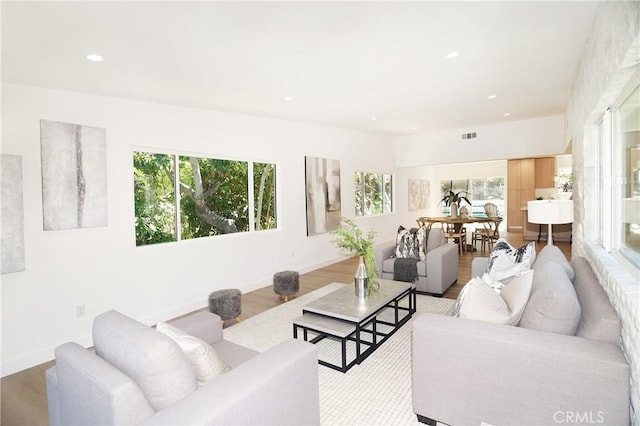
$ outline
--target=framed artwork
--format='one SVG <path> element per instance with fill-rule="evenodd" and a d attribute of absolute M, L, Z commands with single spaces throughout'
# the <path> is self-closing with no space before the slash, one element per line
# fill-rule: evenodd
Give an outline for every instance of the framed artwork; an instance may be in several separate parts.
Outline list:
<path fill-rule="evenodd" d="M 55 230 L 107 226 L 107 187 L 106 164 L 106 129 L 75 124 L 41 120 L 41 155 L 43 203 L 43 230 Z"/>
<path fill-rule="evenodd" d="M 22 156 L 2 154 L 0 170 L 1 174 L 1 251 L 1 274 L 25 271 L 24 223 L 22 160 Z"/>
<path fill-rule="evenodd" d="M 430 189 L 428 180 L 414 180 L 410 179 L 408 182 L 408 210 L 413 211 L 420 210 L 428 208 L 430 201 Z"/>
<path fill-rule="evenodd" d="M 305 156 L 305 163 L 306 212 L 307 218 L 307 236 L 325 233 L 336 229 L 340 226 L 341 216 L 340 164 L 338 160 Z"/>

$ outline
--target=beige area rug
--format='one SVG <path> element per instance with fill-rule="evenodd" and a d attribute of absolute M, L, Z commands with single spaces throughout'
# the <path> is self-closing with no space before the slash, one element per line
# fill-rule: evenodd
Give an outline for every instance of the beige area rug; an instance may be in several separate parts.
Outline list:
<path fill-rule="evenodd" d="M 356 365 L 345 374 L 320 365 L 319 367 L 321 425 L 419 425 L 412 410 L 411 397 L 411 337 L 412 319 L 402 327 L 360 365 Z M 312 300 L 336 290 L 346 284 L 334 283 L 271 309 L 224 330 L 226 339 L 253 349 L 262 352 L 287 339 L 292 338 L 292 320 L 302 314 L 302 306 Z M 450 309 L 455 300 L 417 295 L 417 311 L 444 314 Z"/>

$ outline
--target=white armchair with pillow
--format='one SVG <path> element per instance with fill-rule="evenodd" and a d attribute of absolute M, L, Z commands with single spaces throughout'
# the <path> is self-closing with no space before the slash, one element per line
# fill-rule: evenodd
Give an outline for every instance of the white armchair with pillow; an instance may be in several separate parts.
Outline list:
<path fill-rule="evenodd" d="M 46 372 L 49 419 L 51 425 L 88 425 L 153 424 L 214 425 L 319 424 L 319 398 L 317 353 L 314 345 L 292 338 L 261 354 L 223 339 L 221 320 L 217 315 L 202 311 L 175 321 L 171 325 L 159 323 L 160 331 L 146 326 L 116 311 L 109 311 L 94 318 L 93 335 L 95 350 L 86 349 L 71 341 L 55 348 L 56 364 Z"/>
<path fill-rule="evenodd" d="M 424 227 L 408 230 L 401 226 L 398 231 L 396 241 L 391 241 L 374 246 L 374 254 L 377 270 L 383 279 L 409 281 L 414 283 L 418 292 L 441 296 L 458 278 L 458 250 L 457 245 L 446 241 L 441 229 L 435 228 L 428 230 Z M 401 273 L 406 265 L 405 259 L 413 259 L 416 270 L 415 275 L 406 280 L 406 274 Z"/>

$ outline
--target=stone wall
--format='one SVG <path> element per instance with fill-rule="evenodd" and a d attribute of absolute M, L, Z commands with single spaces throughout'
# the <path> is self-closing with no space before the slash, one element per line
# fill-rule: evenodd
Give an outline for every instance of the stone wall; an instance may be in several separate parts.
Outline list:
<path fill-rule="evenodd" d="M 594 126 L 607 108 L 619 97 L 623 89 L 637 70 L 640 56 L 640 1 L 612 1 L 602 3 L 598 9 L 591 34 L 585 48 L 572 90 L 570 102 L 566 113 L 567 121 L 567 137 L 572 144 L 573 158 L 575 215 L 574 222 L 573 256 L 583 256 L 589 261 L 623 323 L 622 346 L 631 366 L 631 414 L 632 424 L 639 425 L 640 407 L 640 317 L 639 313 L 640 287 L 637 270 L 627 268 L 613 255 L 592 241 L 597 224 L 594 215 L 598 201 L 593 190 L 596 184 L 596 172 L 598 167 L 594 146 Z"/>

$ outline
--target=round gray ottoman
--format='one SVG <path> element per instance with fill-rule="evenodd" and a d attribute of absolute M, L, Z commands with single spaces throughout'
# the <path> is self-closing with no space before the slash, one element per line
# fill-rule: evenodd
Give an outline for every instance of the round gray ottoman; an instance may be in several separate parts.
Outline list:
<path fill-rule="evenodd" d="M 216 314 L 224 321 L 233 319 L 237 322 L 240 322 L 241 308 L 241 292 L 237 289 L 225 289 L 221 290 L 215 291 L 209 295 L 209 311 Z"/>
<path fill-rule="evenodd" d="M 292 298 L 296 297 L 299 290 L 299 273 L 296 271 L 282 271 L 274 274 L 273 278 L 274 292 L 280 296 L 285 302 Z"/>

